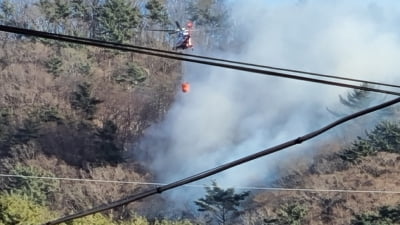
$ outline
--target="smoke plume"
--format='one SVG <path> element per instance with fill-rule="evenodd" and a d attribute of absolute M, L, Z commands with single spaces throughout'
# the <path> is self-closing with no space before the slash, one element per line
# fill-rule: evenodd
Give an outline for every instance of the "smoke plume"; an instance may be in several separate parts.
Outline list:
<path fill-rule="evenodd" d="M 346 95 L 349 89 L 281 78 L 265 76 L 189 63 L 184 63 L 184 79 L 191 83 L 191 93 L 177 93 L 176 100 L 163 121 L 150 127 L 142 141 L 139 154 L 146 154 L 149 159 L 146 163 L 157 176 L 157 182 L 172 182 L 289 140 L 305 134 L 331 122 L 335 119 L 325 108 L 338 106 L 338 95 Z M 243 44 L 237 54 L 209 52 L 203 53 L 211 56 L 272 66 L 316 72 L 387 83 L 396 83 L 400 66 L 397 61 L 400 57 L 400 31 L 397 26 L 400 16 L 400 2 L 392 1 L 319 1 L 315 0 L 295 1 L 262 1 L 258 0 L 240 1 L 231 1 L 233 23 Z M 266 181 L 280 176 L 276 166 L 288 158 L 308 154 L 315 150 L 312 144 L 306 143 L 224 172 L 210 179 L 216 179 L 218 183 L 224 186 L 238 186 L 267 185 Z M 210 184 L 210 180 L 205 179 L 199 184 Z"/>

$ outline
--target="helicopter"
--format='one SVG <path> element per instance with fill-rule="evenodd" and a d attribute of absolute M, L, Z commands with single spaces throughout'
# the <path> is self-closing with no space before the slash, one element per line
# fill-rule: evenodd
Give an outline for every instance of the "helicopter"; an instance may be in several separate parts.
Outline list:
<path fill-rule="evenodd" d="M 178 21 L 174 21 L 177 27 L 177 29 L 173 30 L 169 30 L 161 29 L 163 30 L 157 29 L 151 29 L 151 31 L 158 31 L 169 32 L 169 34 L 177 34 L 177 38 L 174 47 L 171 49 L 176 50 L 182 49 L 183 50 L 190 48 L 193 50 L 193 46 L 191 38 L 192 29 L 193 27 L 193 23 L 189 21 L 186 25 L 186 27 L 181 27 Z M 186 81 L 181 84 L 181 92 L 186 93 L 190 92 L 191 87 L 189 82 Z"/>
<path fill-rule="evenodd" d="M 178 28 L 174 30 L 162 29 L 164 30 L 156 29 L 152 29 L 149 31 L 158 31 L 169 32 L 169 34 L 177 34 L 176 42 L 175 43 L 172 49 L 177 50 L 181 49 L 182 50 L 189 49 L 189 48 L 193 50 L 192 38 L 191 37 L 193 25 L 193 23 L 189 21 L 186 25 L 186 27 L 181 27 L 178 21 L 174 21 L 177 27 Z"/>

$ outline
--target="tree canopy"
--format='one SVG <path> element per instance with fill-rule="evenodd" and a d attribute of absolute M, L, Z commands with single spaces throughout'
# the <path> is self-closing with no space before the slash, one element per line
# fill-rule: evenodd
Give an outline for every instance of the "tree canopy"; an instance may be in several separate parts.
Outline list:
<path fill-rule="evenodd" d="M 238 194 L 236 194 L 234 188 L 223 189 L 219 187 L 215 181 L 213 181 L 211 187 L 205 187 L 206 192 L 205 196 L 194 202 L 198 207 L 198 211 L 210 213 L 216 222 L 218 224 L 222 225 L 227 224 L 230 219 L 232 219 L 235 213 L 239 212 L 241 202 L 249 196 L 250 192 L 246 191 Z"/>

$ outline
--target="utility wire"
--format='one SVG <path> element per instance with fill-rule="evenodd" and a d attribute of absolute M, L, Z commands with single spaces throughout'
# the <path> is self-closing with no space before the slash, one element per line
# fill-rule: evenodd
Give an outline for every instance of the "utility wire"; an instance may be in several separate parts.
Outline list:
<path fill-rule="evenodd" d="M 301 73 L 338 79 L 368 83 L 394 87 L 400 86 L 353 79 L 314 73 L 310 73 L 302 71 L 285 69 L 274 67 L 269 67 L 252 64 L 237 62 L 206 57 L 197 57 L 214 61 L 207 61 L 185 58 L 183 56 L 195 57 L 194 55 L 183 54 L 179 54 L 180 56 L 174 56 L 178 53 L 162 51 L 168 55 L 156 53 L 156 49 L 140 48 L 137 46 L 127 45 L 84 38 L 80 38 L 66 35 L 55 34 L 44 32 L 13 27 L 0 25 L 0 30 L 15 33 L 26 35 L 30 35 L 45 38 L 56 40 L 107 48 L 133 52 L 167 58 L 221 67 L 261 74 L 300 80 L 331 85 L 358 89 L 400 96 L 400 93 L 372 88 L 316 79 L 304 77 L 288 74 L 233 65 L 218 63 L 214 62 L 219 61 L 233 63 L 239 65 L 243 65 L 266 68 L 290 72 Z M 310 134 L 285 143 L 281 145 L 260 152 L 227 164 L 222 166 L 170 184 L 164 185 L 155 189 L 117 201 L 106 206 L 100 207 L 67 217 L 67 220 L 63 219 L 47 223 L 48 224 L 57 224 L 69 220 L 109 209 L 159 193 L 203 178 L 214 174 L 243 163 L 254 159 L 277 151 L 295 144 L 299 144 L 303 141 L 318 135 L 315 132 Z M 391 104 L 397 103 L 400 99 L 395 99 Z M 341 123 L 350 120 L 345 118 Z M 329 129 L 339 124 L 326 128 Z"/>
<path fill-rule="evenodd" d="M 345 189 L 326 189 L 304 188 L 294 188 L 274 187 L 252 186 L 230 186 L 230 188 L 245 190 L 257 190 L 280 191 L 288 191 L 311 192 L 332 192 L 355 193 L 366 193 L 389 194 L 400 194 L 400 189 L 399 191 L 393 190 L 367 190 Z M 25 179 L 40 179 L 51 180 L 74 181 L 78 182 L 101 183 L 126 184 L 143 185 L 150 185 L 159 186 L 166 185 L 166 183 L 151 182 L 131 181 L 106 180 L 100 179 L 89 179 L 77 178 L 55 177 L 28 176 L 17 174 L 0 174 L 0 177 L 22 178 Z M 208 185 L 194 184 L 187 184 L 182 186 L 187 187 L 196 188 L 213 187 Z M 223 186 L 219 186 L 223 188 Z"/>
<path fill-rule="evenodd" d="M 271 69 L 281 71 L 303 74 L 334 79 L 350 81 L 363 83 L 384 86 L 391 87 L 400 88 L 400 85 L 386 84 L 386 83 L 370 81 L 366 80 L 356 79 L 325 74 L 305 71 L 300 70 L 288 69 L 280 67 L 275 67 L 262 65 L 237 61 L 223 59 L 219 58 L 203 56 L 191 54 L 176 52 L 164 50 L 145 47 L 135 45 L 123 44 L 124 46 L 128 46 L 128 47 L 151 51 L 164 53 L 176 55 L 196 58 L 209 60 L 213 61 L 224 62 L 233 64 L 249 66 L 267 69 Z M 118 43 L 113 43 L 117 45 L 122 45 L 122 44 Z"/>
<path fill-rule="evenodd" d="M 231 64 L 217 63 L 218 59 L 209 58 L 209 61 L 185 57 L 185 55 L 172 52 L 141 47 L 130 45 L 116 43 L 84 38 L 76 37 L 67 35 L 57 34 L 33 30 L 9 26 L 0 25 L 0 31 L 2 31 L 50 39 L 78 44 L 90 45 L 93 46 L 132 52 L 177 60 L 178 60 L 214 66 L 259 74 L 260 74 L 305 81 L 342 87 L 357 89 L 361 90 L 400 96 L 400 93 L 388 90 L 384 90 L 375 88 L 336 82 L 295 75 L 286 73 L 282 73 L 268 70 L 259 69 L 248 67 L 238 66 L 239 62 L 235 62 L 236 64 Z M 367 81 L 355 80 L 351 79 L 354 81 L 376 84 L 395 87 L 399 87 L 399 86 Z M 297 70 L 293 70 L 290 72 L 294 72 Z M 247 64 L 250 65 L 257 65 L 255 64 Z M 156 53 L 158 52 L 164 52 L 162 53 Z M 233 63 L 235 61 L 229 61 Z M 245 64 L 241 63 L 239 64 L 243 65 Z"/>
<path fill-rule="evenodd" d="M 394 99 L 378 105 L 366 109 L 344 117 L 317 130 L 300 137 L 294 139 L 270 148 L 258 152 L 233 161 L 186 178 L 155 188 L 127 197 L 108 204 L 90 209 L 46 223 L 43 225 L 54 225 L 100 212 L 127 204 L 156 194 L 160 194 L 165 191 L 176 188 L 195 181 L 214 175 L 218 173 L 242 164 L 284 149 L 311 139 L 327 131 L 330 129 L 343 123 L 361 116 L 400 102 L 400 97 Z"/>
<path fill-rule="evenodd" d="M 290 72 L 301 74 L 305 74 L 320 77 L 342 80 L 357 82 L 390 87 L 400 88 L 400 85 L 396 85 L 379 82 L 369 81 L 368 80 L 356 79 L 325 74 L 321 73 L 317 73 L 299 70 L 289 69 L 278 67 L 267 66 L 258 64 L 249 63 L 230 60 L 223 59 L 219 58 L 209 57 L 197 55 L 178 52 L 170 51 L 139 46 L 135 45 L 115 43 L 116 42 L 112 43 L 117 46 L 121 46 L 150 51 L 163 53 L 190 57 L 209 60 L 221 62 L 231 63 L 233 64 L 249 66 L 261 68 L 270 69 L 281 71 Z M 90 41 L 94 41 L 105 42 L 100 40 L 75 37 L 81 39 Z M 72 36 L 58 34 L 59 36 L 64 37 L 70 37 Z M 17 27 L 12 27 L 15 28 Z"/>
<path fill-rule="evenodd" d="M 100 183 L 106 183 L 125 184 L 148 185 L 165 185 L 162 183 L 149 182 L 133 181 L 122 181 L 114 180 L 94 179 L 74 178 L 63 177 L 59 177 L 39 176 L 29 176 L 17 174 L 0 174 L 0 177 L 20 178 L 29 179 L 39 179 L 52 180 L 71 181 L 83 182 Z"/>

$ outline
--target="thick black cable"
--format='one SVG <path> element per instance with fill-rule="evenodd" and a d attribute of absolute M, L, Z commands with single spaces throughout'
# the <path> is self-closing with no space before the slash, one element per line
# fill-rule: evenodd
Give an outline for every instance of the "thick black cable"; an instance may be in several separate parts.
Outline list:
<path fill-rule="evenodd" d="M 281 71 L 290 72 L 301 74 L 311 75 L 321 77 L 334 79 L 350 81 L 363 83 L 384 86 L 391 87 L 400 88 L 400 85 L 386 84 L 386 83 L 364 80 L 338 76 L 331 75 L 327 74 L 311 72 L 299 70 L 289 69 L 284 68 L 280 67 L 276 67 L 268 66 L 257 64 L 242 62 L 211 57 L 197 55 L 184 53 L 173 52 L 165 50 L 151 48 L 133 45 L 125 44 L 123 45 L 128 46 L 134 48 L 152 51 L 165 53 L 190 57 L 204 59 L 221 62 L 231 63 L 233 64 L 249 66 L 261 68 L 270 69 Z"/>
<path fill-rule="evenodd" d="M 159 52 L 169 54 L 184 56 L 196 58 L 209 60 L 214 61 L 230 63 L 234 64 L 241 65 L 256 67 L 260 68 L 271 69 L 281 71 L 290 72 L 309 75 L 334 79 L 350 81 L 370 84 L 391 87 L 400 88 L 400 85 L 386 84 L 386 83 L 364 80 L 337 76 L 319 73 L 290 69 L 278 67 L 267 66 L 258 64 L 248 63 L 236 61 L 217 58 L 197 55 L 170 51 L 159 49 L 150 48 L 141 46 L 126 44 L 117 43 L 113 43 L 114 45 L 119 46 L 131 47 L 132 48 L 151 51 L 155 52 Z M 94 39 L 80 38 L 85 40 L 94 41 L 105 42 L 103 41 Z M 58 34 L 62 37 L 72 37 L 67 35 L 62 35 Z M 157 31 L 169 31 L 167 30 L 154 30 Z M 75 37 L 78 38 L 80 37 Z"/>
<path fill-rule="evenodd" d="M 392 91 L 373 88 L 371 87 L 361 86 L 348 84 L 312 78 L 283 73 L 246 67 L 201 60 L 193 59 L 182 57 L 183 54 L 177 54 L 174 52 L 170 52 L 162 50 L 165 54 L 156 53 L 155 50 L 138 50 L 139 47 L 122 44 L 91 39 L 51 33 L 14 27 L 8 26 L 0 25 L 0 31 L 16 33 L 26 35 L 33 36 L 79 44 L 89 45 L 98 47 L 107 48 L 138 53 L 143 54 L 166 58 L 197 63 L 214 66 L 237 70 L 260 74 L 286 78 L 305 81 L 324 84 L 368 91 L 393 95 L 400 96 L 400 93 Z M 368 82 L 372 84 L 377 82 Z"/>
<path fill-rule="evenodd" d="M 361 116 L 400 102 L 400 97 L 394 99 L 378 105 L 366 109 L 342 118 L 320 129 L 281 144 L 258 152 L 222 165 L 197 174 L 177 181 L 172 183 L 148 190 L 102 206 L 97 207 L 81 212 L 45 223 L 44 225 L 54 225 L 100 212 L 117 207 L 154 195 L 159 194 L 165 191 L 179 187 L 189 183 L 197 181 L 242 164 L 270 154 L 303 142 L 313 138 L 329 130 L 330 129 L 343 123 Z"/>

